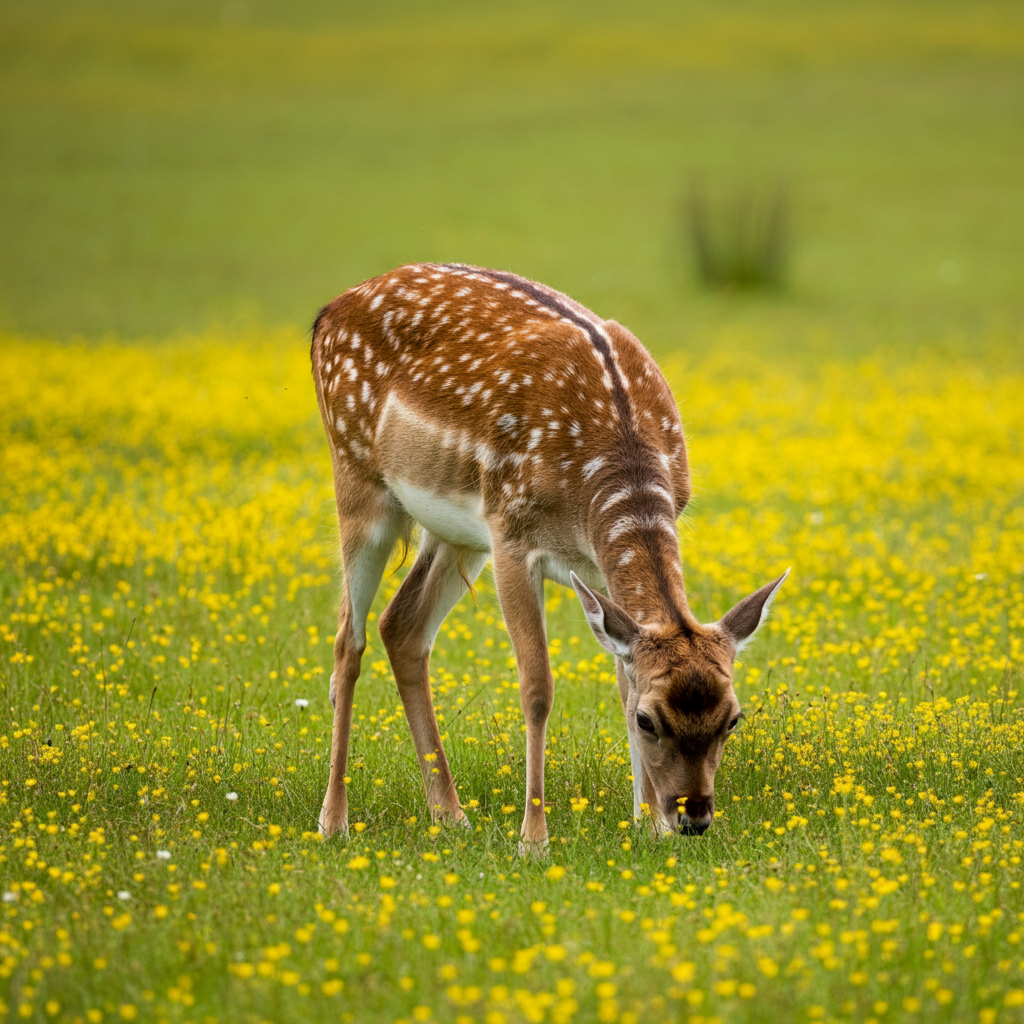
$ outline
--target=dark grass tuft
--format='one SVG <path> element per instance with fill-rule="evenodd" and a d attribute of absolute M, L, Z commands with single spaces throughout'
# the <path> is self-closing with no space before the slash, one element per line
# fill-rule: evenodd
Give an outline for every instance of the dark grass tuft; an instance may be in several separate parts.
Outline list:
<path fill-rule="evenodd" d="M 702 184 L 694 182 L 685 200 L 680 203 L 679 224 L 684 243 L 691 252 L 698 281 L 707 288 L 739 290 L 781 290 L 786 286 L 792 233 L 788 192 L 781 183 L 767 189 L 750 187 L 712 196 Z"/>

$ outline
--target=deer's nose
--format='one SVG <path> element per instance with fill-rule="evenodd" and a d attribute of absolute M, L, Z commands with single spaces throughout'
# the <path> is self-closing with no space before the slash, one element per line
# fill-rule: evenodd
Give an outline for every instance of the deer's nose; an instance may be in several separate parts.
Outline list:
<path fill-rule="evenodd" d="M 710 819 L 696 822 L 685 819 L 681 819 L 678 831 L 682 835 L 701 835 L 707 830 L 711 823 Z"/>
<path fill-rule="evenodd" d="M 691 796 L 684 798 L 678 798 L 674 803 L 679 813 L 679 830 L 682 835 L 702 835 L 712 823 L 714 814 L 713 796 L 707 797 Z"/>

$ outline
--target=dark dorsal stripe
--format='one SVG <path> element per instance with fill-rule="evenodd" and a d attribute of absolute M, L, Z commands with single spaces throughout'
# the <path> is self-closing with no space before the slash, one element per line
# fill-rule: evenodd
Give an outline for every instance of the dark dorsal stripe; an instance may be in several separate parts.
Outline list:
<path fill-rule="evenodd" d="M 530 296 L 539 304 L 584 330 L 595 348 L 601 355 L 612 383 L 613 398 L 623 421 L 631 422 L 631 413 L 627 395 L 617 368 L 614 362 L 608 341 L 593 323 L 536 286 L 533 282 L 510 273 L 479 268 L 464 264 L 447 263 L 442 265 L 445 269 L 462 273 L 475 273 L 503 283 Z"/>

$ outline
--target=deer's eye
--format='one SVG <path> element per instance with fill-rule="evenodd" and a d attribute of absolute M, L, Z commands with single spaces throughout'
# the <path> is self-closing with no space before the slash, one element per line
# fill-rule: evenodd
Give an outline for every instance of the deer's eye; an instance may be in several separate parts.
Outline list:
<path fill-rule="evenodd" d="M 650 734 L 654 734 L 656 730 L 653 721 L 644 713 L 638 711 L 636 717 L 637 723 L 641 730 Z"/>
<path fill-rule="evenodd" d="M 741 719 L 742 715 L 737 715 L 729 722 L 727 730 L 729 733 L 733 732 Z"/>

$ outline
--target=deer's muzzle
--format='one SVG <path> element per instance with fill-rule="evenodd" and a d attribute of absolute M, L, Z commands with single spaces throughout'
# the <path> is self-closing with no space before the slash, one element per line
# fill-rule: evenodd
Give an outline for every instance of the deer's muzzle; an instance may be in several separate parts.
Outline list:
<path fill-rule="evenodd" d="M 678 811 L 678 831 L 684 835 L 702 835 L 712 823 L 714 816 L 714 797 L 678 797 L 671 801 L 671 811 Z"/>

